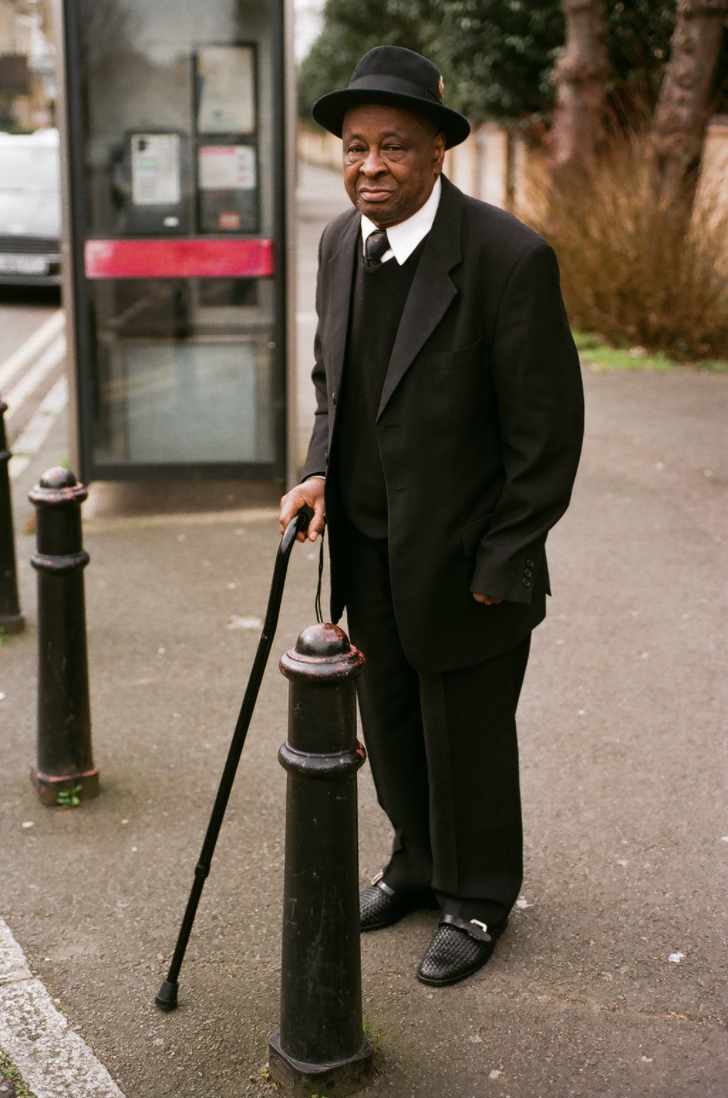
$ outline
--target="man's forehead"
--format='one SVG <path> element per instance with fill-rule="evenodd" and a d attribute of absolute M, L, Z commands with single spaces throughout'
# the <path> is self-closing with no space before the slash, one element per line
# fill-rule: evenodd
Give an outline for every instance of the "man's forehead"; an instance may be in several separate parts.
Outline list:
<path fill-rule="evenodd" d="M 350 108 L 344 116 L 342 132 L 348 136 L 361 136 L 374 130 L 382 137 L 403 136 L 415 129 L 429 129 L 434 128 L 426 117 L 418 113 L 386 104 L 364 103 Z"/>

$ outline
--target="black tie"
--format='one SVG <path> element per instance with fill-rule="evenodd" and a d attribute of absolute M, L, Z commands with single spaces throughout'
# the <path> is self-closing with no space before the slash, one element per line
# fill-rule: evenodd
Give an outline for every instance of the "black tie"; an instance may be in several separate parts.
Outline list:
<path fill-rule="evenodd" d="M 390 246 L 387 235 L 386 230 L 382 229 L 378 229 L 373 232 L 366 238 L 365 245 L 365 262 L 367 266 L 372 267 L 380 264 L 383 255 L 388 251 Z"/>

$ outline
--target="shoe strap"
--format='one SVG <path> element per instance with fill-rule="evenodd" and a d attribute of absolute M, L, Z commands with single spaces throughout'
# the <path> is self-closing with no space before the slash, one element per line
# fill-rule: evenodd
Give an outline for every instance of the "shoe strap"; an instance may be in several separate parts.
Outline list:
<path fill-rule="evenodd" d="M 371 880 L 371 885 L 377 887 L 387 895 L 390 897 L 394 895 L 394 890 L 382 880 L 384 871 L 380 870 Z"/>
<path fill-rule="evenodd" d="M 474 919 L 467 921 L 457 916 L 447 913 L 440 920 L 440 926 L 447 925 L 454 926 L 466 932 L 473 938 L 482 941 L 488 942 L 492 940 L 492 936 L 488 932 L 488 926 L 483 922 Z"/>

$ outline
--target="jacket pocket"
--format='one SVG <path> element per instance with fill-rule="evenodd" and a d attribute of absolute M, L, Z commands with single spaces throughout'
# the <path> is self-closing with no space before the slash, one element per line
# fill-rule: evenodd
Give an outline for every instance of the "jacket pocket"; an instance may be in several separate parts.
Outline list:
<path fill-rule="evenodd" d="M 465 553 L 467 557 L 471 557 L 476 553 L 478 545 L 489 528 L 492 516 L 492 512 L 476 520 L 460 530 L 461 537 Z"/>
<path fill-rule="evenodd" d="M 482 337 L 466 347 L 451 351 L 441 352 L 430 352 L 423 355 L 423 361 L 426 366 L 440 370 L 457 368 L 478 363 L 481 355 L 484 341 Z"/>

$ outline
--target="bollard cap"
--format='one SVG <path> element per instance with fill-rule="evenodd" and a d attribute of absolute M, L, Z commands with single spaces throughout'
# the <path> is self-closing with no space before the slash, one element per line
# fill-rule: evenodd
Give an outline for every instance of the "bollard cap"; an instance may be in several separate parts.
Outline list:
<path fill-rule="evenodd" d="M 361 652 L 352 646 L 346 633 L 339 627 L 330 623 L 322 623 L 308 627 L 299 635 L 295 648 L 289 649 L 280 659 L 279 666 L 285 677 L 297 681 L 323 685 L 329 682 L 335 684 L 357 677 L 365 668 L 365 659 Z"/>
<path fill-rule="evenodd" d="M 81 503 L 87 498 L 88 492 L 85 486 L 79 483 L 73 472 L 61 466 L 57 466 L 46 471 L 42 476 L 39 482 L 29 493 L 28 499 L 35 505 L 54 505 L 68 503 Z"/>

